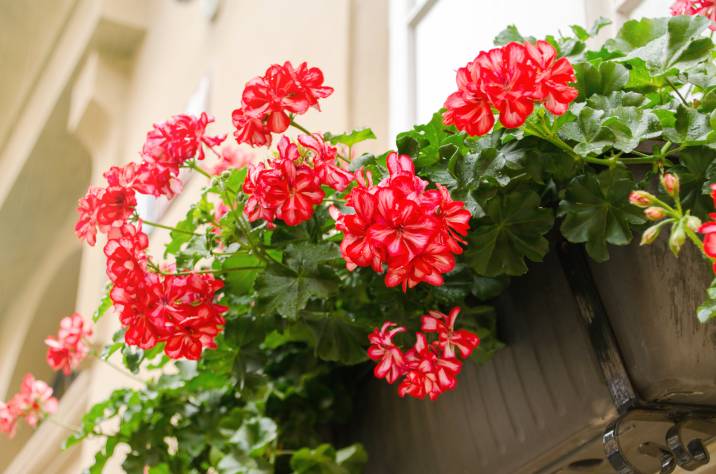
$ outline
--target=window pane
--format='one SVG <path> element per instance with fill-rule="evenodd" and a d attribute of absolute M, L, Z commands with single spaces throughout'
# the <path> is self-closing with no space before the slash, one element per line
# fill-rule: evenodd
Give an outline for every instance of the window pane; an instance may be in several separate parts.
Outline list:
<path fill-rule="evenodd" d="M 670 15 L 670 7 L 674 2 L 674 0 L 645 0 L 630 14 L 631 18 L 639 19 L 645 17 L 664 17 Z"/>
<path fill-rule="evenodd" d="M 427 121 L 433 113 L 441 107 L 447 95 L 455 89 L 455 71 L 472 59 L 481 51 L 493 47 L 492 39 L 509 24 L 515 24 L 523 34 L 541 37 L 550 34 L 556 35 L 571 24 L 585 25 L 585 8 L 583 0 L 511 0 L 507 2 L 491 0 L 439 0 L 416 28 L 416 67 L 417 123 Z"/>

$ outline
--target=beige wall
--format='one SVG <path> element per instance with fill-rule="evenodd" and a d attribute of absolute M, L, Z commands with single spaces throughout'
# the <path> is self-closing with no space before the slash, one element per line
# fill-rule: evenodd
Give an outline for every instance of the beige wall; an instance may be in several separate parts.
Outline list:
<path fill-rule="evenodd" d="M 27 0 L 27 12 L 16 12 L 13 32 L 0 37 L 0 53 L 13 51 L 18 43 L 25 45 L 14 60 L 3 63 L 19 72 L 0 77 L 0 89 L 16 91 L 9 101 L 0 96 L 0 126 L 10 122 L 0 147 L 0 239 L 22 224 L 38 231 L 4 243 L 0 251 L 0 263 L 20 254 L 16 268 L 0 268 L 0 343 L 9 355 L 0 360 L 0 399 L 13 392 L 22 371 L 31 370 L 48 377 L 41 340 L 72 307 L 89 317 L 96 306 L 105 281 L 101 242 L 96 248 L 81 247 L 71 235 L 74 216 L 72 209 L 88 181 L 99 182 L 102 171 L 112 164 L 135 160 L 150 124 L 183 111 L 204 76 L 210 80 L 207 110 L 218 118 L 212 130 L 231 133 L 231 111 L 239 105 L 243 84 L 273 62 L 305 60 L 323 69 L 327 83 L 337 91 L 322 104 L 323 112 L 310 111 L 300 123 L 315 131 L 341 131 L 371 125 L 379 139 L 363 148 L 367 151 L 382 151 L 390 142 L 387 136 L 387 2 L 383 0 L 222 0 L 216 17 L 208 19 L 202 11 L 204 0 L 67 0 L 60 5 L 56 0 Z M 60 454 L 58 446 L 67 432 L 46 422 L 35 434 L 24 428 L 13 442 L 0 442 L 0 469 L 8 473 L 77 473 L 90 462 L 94 448 L 91 444 Z M 57 418 L 75 425 L 85 408 L 118 386 L 133 383 L 102 365 L 88 365 L 62 401 Z M 170 205 L 162 219 L 177 222 L 203 184 L 198 176 L 188 183 L 185 192 Z M 98 338 L 107 340 L 118 324 L 109 316 L 97 327 Z M 152 249 L 159 256 L 164 231 L 153 234 Z M 81 183 L 46 192 L 53 181 Z M 23 197 L 39 193 L 45 199 L 28 206 Z M 60 143 L 67 143 L 59 156 L 51 151 Z M 50 136 L 49 147 L 42 146 L 42 136 Z M 32 57 L 27 64 L 21 63 L 22 53 Z M 54 227 L 41 226 L 50 217 Z M 55 173 L 48 163 L 61 164 Z M 106 472 L 119 471 L 116 464 Z"/>

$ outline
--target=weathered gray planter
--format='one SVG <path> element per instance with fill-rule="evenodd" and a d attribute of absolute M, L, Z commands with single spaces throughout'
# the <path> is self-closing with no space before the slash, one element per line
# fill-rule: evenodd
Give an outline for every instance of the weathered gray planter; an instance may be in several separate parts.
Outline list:
<path fill-rule="evenodd" d="M 695 318 L 695 307 L 700 303 L 711 277 L 708 266 L 689 247 L 677 261 L 661 241 L 648 248 L 610 248 L 612 259 L 604 264 L 587 263 L 577 248 L 556 244 L 543 263 L 534 265 L 526 276 L 514 279 L 509 290 L 496 302 L 499 316 L 499 334 L 508 345 L 484 366 L 465 365 L 457 389 L 434 402 L 398 399 L 394 387 L 381 382 L 370 385 L 357 403 L 353 435 L 364 442 L 371 456 L 366 473 L 428 473 L 455 474 L 460 473 L 615 472 L 605 456 L 602 434 L 619 415 L 628 413 L 607 438 L 614 450 L 616 428 L 621 447 L 610 461 L 618 467 L 621 453 L 631 462 L 621 472 L 657 472 L 662 453 L 664 464 L 703 464 L 704 459 L 693 460 L 688 452 L 661 450 L 668 430 L 677 420 L 714 415 L 707 409 L 702 413 L 696 408 L 670 404 L 699 404 L 716 407 L 716 324 L 702 325 Z M 682 433 L 684 443 L 696 436 L 707 439 L 708 434 L 687 429 Z M 698 442 L 691 453 L 699 455 Z"/>

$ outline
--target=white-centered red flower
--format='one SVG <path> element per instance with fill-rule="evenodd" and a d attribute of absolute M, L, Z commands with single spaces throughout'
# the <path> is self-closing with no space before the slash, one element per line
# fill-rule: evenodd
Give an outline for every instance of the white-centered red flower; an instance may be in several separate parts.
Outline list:
<path fill-rule="evenodd" d="M 396 335 L 405 331 L 404 327 L 386 321 L 380 329 L 376 328 L 368 337 L 371 344 L 368 349 L 368 357 L 375 362 L 374 375 L 378 378 L 385 378 L 387 382 L 392 384 L 399 379 L 398 394 L 402 397 L 409 396 L 420 399 L 429 398 L 434 401 L 443 393 L 456 387 L 458 375 L 462 367 L 462 362 L 458 357 L 467 358 L 480 343 L 477 335 L 465 329 L 454 330 L 454 324 L 461 308 L 456 307 L 452 309 L 448 316 L 437 311 L 431 311 L 422 317 L 422 332 L 417 332 L 415 345 L 407 351 L 403 351 L 393 340 Z M 430 336 L 435 340 L 429 341 Z"/>
<path fill-rule="evenodd" d="M 569 105 L 579 94 L 571 84 L 576 81 L 573 68 L 566 58 L 557 58 L 557 52 L 550 43 L 541 40 L 534 43 L 510 43 L 502 47 L 480 52 L 478 56 L 464 67 L 458 69 L 456 81 L 458 90 L 445 99 L 443 121 L 445 125 L 453 125 L 472 136 L 484 135 L 489 132 L 494 124 L 493 107 L 498 111 L 501 124 L 508 128 L 516 128 L 522 125 L 533 111 L 535 103 L 543 103 L 546 109 L 557 115 L 565 113 Z"/>

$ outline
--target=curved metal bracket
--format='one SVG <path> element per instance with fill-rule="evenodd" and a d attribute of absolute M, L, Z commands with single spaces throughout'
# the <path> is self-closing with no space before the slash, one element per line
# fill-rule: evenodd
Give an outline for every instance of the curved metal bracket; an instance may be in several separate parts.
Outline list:
<path fill-rule="evenodd" d="M 608 425 L 603 435 L 603 442 L 606 455 L 608 461 L 615 471 L 619 474 L 639 474 L 639 471 L 628 461 L 621 448 L 619 441 L 619 428 L 624 419 L 622 416 Z"/>
<path fill-rule="evenodd" d="M 660 469 L 659 474 L 669 474 L 673 472 L 677 465 L 674 455 L 665 447 L 652 442 L 647 442 L 642 444 L 639 448 L 639 453 L 655 458 L 659 461 Z"/>
<path fill-rule="evenodd" d="M 688 422 L 678 422 L 668 430 L 666 436 L 666 442 L 668 447 L 675 456 L 677 464 L 682 468 L 688 471 L 693 471 L 702 466 L 708 464 L 710 458 L 708 452 L 700 439 L 694 439 L 687 444 L 684 444 L 681 432 L 684 426 Z"/>

